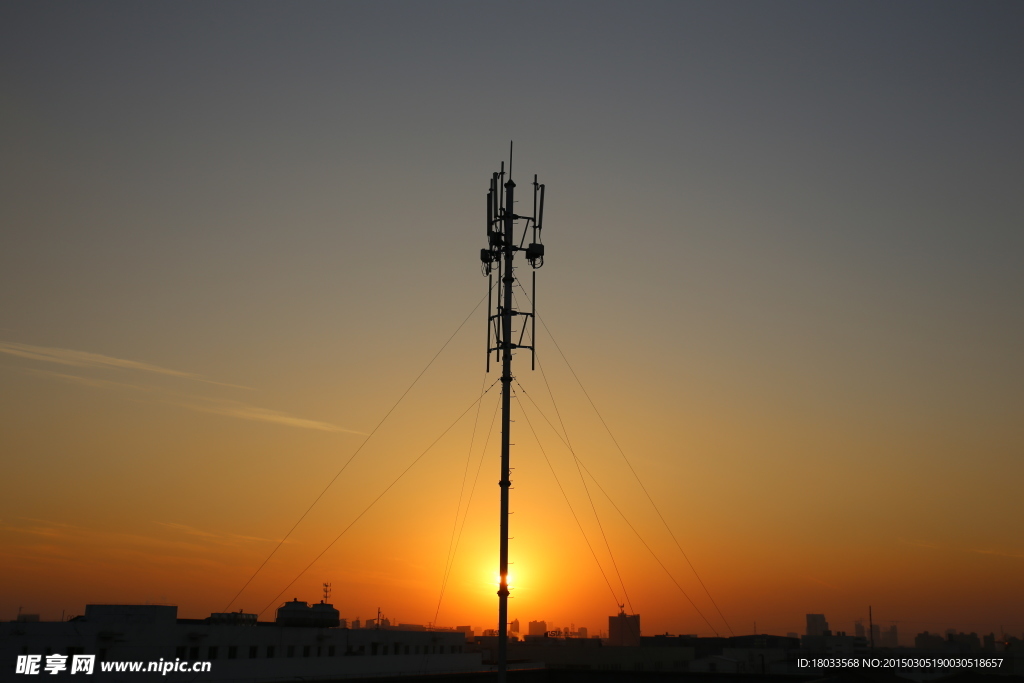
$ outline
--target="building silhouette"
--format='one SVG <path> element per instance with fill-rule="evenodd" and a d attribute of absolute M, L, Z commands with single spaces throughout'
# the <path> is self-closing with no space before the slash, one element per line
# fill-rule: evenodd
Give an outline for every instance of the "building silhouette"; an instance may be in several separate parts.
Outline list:
<path fill-rule="evenodd" d="M 954 628 L 946 630 L 946 647 L 947 651 L 959 653 L 968 653 L 980 651 L 982 646 L 981 640 L 975 632 L 968 634 L 960 632 L 956 632 Z"/>
<path fill-rule="evenodd" d="M 545 621 L 530 621 L 528 624 L 528 635 L 533 636 L 544 636 L 547 630 L 547 625 Z"/>
<path fill-rule="evenodd" d="M 276 623 L 283 626 L 311 626 L 323 628 L 338 627 L 340 623 L 339 612 L 330 604 L 322 601 L 317 604 L 309 605 L 304 601 L 299 601 L 297 598 L 284 604 L 277 611 Z M 218 616 L 230 616 L 239 619 L 250 615 L 252 625 L 256 623 L 256 615 L 230 614 L 222 615 L 218 612 Z"/>
<path fill-rule="evenodd" d="M 608 618 L 609 627 L 608 630 L 609 634 L 608 645 L 615 646 L 640 646 L 640 614 L 627 615 L 622 609 L 619 614 Z"/>
<path fill-rule="evenodd" d="M 806 635 L 811 636 L 818 636 L 831 635 L 828 623 L 823 614 L 806 614 Z"/>
<path fill-rule="evenodd" d="M 56 652 L 71 672 L 71 655 L 95 656 L 96 674 L 100 674 L 100 662 L 132 660 L 199 663 L 211 663 L 216 681 L 326 680 L 392 678 L 408 671 L 410 661 L 423 674 L 481 671 L 481 653 L 468 651 L 465 634 L 454 631 L 355 630 L 337 627 L 337 610 L 326 603 L 312 604 L 293 600 L 280 606 L 275 621 L 258 622 L 254 615 L 241 612 L 217 612 L 204 619 L 178 617 L 177 605 L 86 605 L 85 614 L 57 622 L 0 622 L 0 661 L 13 662 L 16 655 L 41 656 Z M 93 678 L 85 671 L 84 681 Z M 12 680 L 5 674 L 0 680 Z"/>

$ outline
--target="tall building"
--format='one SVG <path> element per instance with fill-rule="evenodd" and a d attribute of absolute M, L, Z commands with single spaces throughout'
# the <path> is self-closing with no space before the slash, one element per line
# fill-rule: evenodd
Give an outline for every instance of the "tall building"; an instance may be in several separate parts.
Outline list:
<path fill-rule="evenodd" d="M 547 630 L 547 625 L 545 621 L 530 621 L 528 624 L 528 635 L 533 636 L 543 636 Z"/>
<path fill-rule="evenodd" d="M 609 627 L 609 633 L 608 644 L 614 646 L 640 646 L 640 614 L 627 615 L 623 610 L 617 615 L 608 617 Z"/>
<path fill-rule="evenodd" d="M 888 648 L 893 648 L 898 647 L 898 633 L 896 624 L 892 624 L 889 628 L 882 632 L 880 646 Z"/>
<path fill-rule="evenodd" d="M 863 620 L 859 619 L 855 622 L 855 637 L 866 638 L 866 629 L 865 631 Z"/>
<path fill-rule="evenodd" d="M 520 623 L 518 619 L 514 619 L 511 623 L 509 628 L 510 632 L 518 634 L 520 631 Z"/>
<path fill-rule="evenodd" d="M 828 623 L 825 619 L 825 615 L 821 614 L 806 614 L 806 635 L 811 636 L 817 636 L 830 635 Z"/>

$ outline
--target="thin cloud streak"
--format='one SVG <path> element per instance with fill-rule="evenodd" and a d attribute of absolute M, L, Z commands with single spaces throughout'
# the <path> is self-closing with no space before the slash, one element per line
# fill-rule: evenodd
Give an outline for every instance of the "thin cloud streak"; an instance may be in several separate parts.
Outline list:
<path fill-rule="evenodd" d="M 188 379 L 223 386 L 246 389 L 251 388 L 238 385 L 224 383 L 206 379 L 197 374 L 179 371 L 147 363 L 107 356 L 90 352 L 52 347 L 46 347 L 10 342 L 0 342 L 0 352 L 27 359 L 83 368 L 125 369 L 141 371 Z"/>
<path fill-rule="evenodd" d="M 123 571 L 127 568 L 150 568 L 154 566 L 221 571 L 226 567 L 225 563 L 209 558 L 210 542 L 239 550 L 245 547 L 245 542 L 228 542 L 224 539 L 187 540 L 173 539 L 89 528 L 67 523 L 30 518 L 21 518 L 13 524 L 0 520 L 0 534 L 5 533 L 15 537 L 5 539 L 0 555 L 8 564 L 25 563 L 44 569 L 51 569 L 57 564 L 66 564 L 80 570 L 84 560 L 93 569 L 106 568 L 115 571 Z M 27 537 L 28 541 L 18 541 L 17 535 Z"/>
<path fill-rule="evenodd" d="M 170 393 L 156 387 L 149 387 L 46 370 L 26 369 L 30 373 L 82 384 L 95 388 L 129 390 L 161 394 L 172 397 L 164 400 L 168 404 L 200 412 L 287 426 L 295 428 L 360 435 L 365 435 L 365 432 L 349 429 L 330 423 L 299 417 L 279 411 L 260 407 L 233 400 L 189 397 L 183 397 L 179 394 Z M 7 352 L 3 342 L 0 342 L 0 351 Z"/>
<path fill-rule="evenodd" d="M 1009 552 L 997 550 L 975 549 L 968 549 L 968 552 L 985 555 L 989 555 L 1019 559 L 1024 559 L 1024 551 L 1009 551 Z"/>
<path fill-rule="evenodd" d="M 139 391 L 153 391 L 156 389 L 138 385 L 107 380 L 86 377 L 47 370 L 29 369 L 25 369 L 25 371 L 32 374 L 55 378 L 66 381 L 83 384 L 94 388 L 115 389 L 127 389 Z"/>
<path fill-rule="evenodd" d="M 177 532 L 200 537 L 212 541 L 222 543 L 233 543 L 237 541 L 273 543 L 281 542 L 281 539 L 271 539 L 260 537 L 237 534 L 216 533 L 200 529 L 179 523 L 171 522 L 156 522 L 157 524 L 166 528 Z"/>
<path fill-rule="evenodd" d="M 190 553 L 201 552 L 205 547 L 194 542 L 164 539 L 153 536 L 143 536 L 136 534 L 98 530 L 63 522 L 57 522 L 32 518 L 21 518 L 21 523 L 10 523 L 0 522 L 0 531 L 10 532 L 48 539 L 53 542 L 52 548 L 65 552 L 70 546 L 89 545 L 96 547 L 132 546 L 173 550 Z"/>
<path fill-rule="evenodd" d="M 197 548 L 193 543 L 177 540 L 169 540 L 156 537 L 99 530 L 69 523 L 28 517 L 17 518 L 21 523 L 10 523 L 0 520 L 0 530 L 47 538 L 65 540 L 74 539 L 87 543 L 115 540 L 142 544 L 191 548 Z M 281 540 L 237 534 L 212 532 L 179 523 L 157 521 L 154 523 L 169 531 L 201 538 L 210 542 L 235 544 L 242 542 L 277 543 Z"/>
<path fill-rule="evenodd" d="M 265 422 L 299 428 L 350 434 L 364 435 L 366 433 L 345 428 L 329 423 L 297 417 L 278 411 L 253 406 L 236 401 L 208 399 L 202 402 L 186 401 L 175 404 L 179 406 L 202 412 L 233 417 L 241 419 Z"/>

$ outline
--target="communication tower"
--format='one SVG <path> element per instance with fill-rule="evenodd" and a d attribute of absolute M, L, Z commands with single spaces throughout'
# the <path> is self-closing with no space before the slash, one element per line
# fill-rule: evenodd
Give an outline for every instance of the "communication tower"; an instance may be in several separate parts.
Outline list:
<path fill-rule="evenodd" d="M 502 366 L 502 425 L 500 499 L 498 642 L 498 679 L 502 683 L 506 680 L 508 620 L 508 564 L 510 463 L 510 427 L 512 368 L 513 350 L 530 349 L 532 370 L 535 362 L 536 326 L 536 270 L 544 263 L 544 246 L 541 239 L 543 220 L 545 186 L 533 180 L 533 215 L 526 216 L 515 213 L 515 183 L 512 178 L 512 148 L 511 143 L 507 181 L 504 161 L 499 172 L 492 173 L 487 194 L 486 230 L 488 246 L 480 251 L 481 267 L 489 282 L 487 333 L 487 369 L 489 373 L 492 351 Z M 531 268 L 531 284 L 530 311 L 518 310 L 513 306 L 513 291 L 516 281 L 514 259 L 521 252 Z M 529 344 L 523 344 L 528 322 L 530 330 Z M 517 339 L 513 318 L 519 319 Z M 493 297 L 497 275 L 497 297 Z M 528 233 L 531 237 L 530 244 L 525 244 Z M 521 237 L 517 238 L 517 230 L 521 230 Z"/>

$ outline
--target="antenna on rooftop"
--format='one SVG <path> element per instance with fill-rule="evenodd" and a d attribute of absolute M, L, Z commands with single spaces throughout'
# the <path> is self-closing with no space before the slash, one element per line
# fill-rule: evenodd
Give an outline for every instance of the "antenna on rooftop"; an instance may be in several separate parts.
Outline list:
<path fill-rule="evenodd" d="M 491 352 L 502 364 L 502 436 L 500 498 L 498 644 L 498 681 L 505 683 L 507 670 L 508 598 L 508 566 L 510 463 L 510 422 L 513 349 L 528 349 L 531 353 L 531 369 L 535 366 L 536 324 L 536 270 L 544 264 L 544 247 L 541 237 L 543 218 L 545 186 L 533 179 L 533 215 L 516 215 L 514 194 L 516 186 L 512 179 L 512 145 L 511 141 L 507 182 L 503 161 L 500 172 L 492 173 L 486 199 L 486 223 L 487 247 L 480 251 L 482 273 L 489 278 L 486 362 L 490 372 Z M 514 259 L 517 252 L 523 252 L 531 269 L 531 299 L 529 312 L 513 308 L 513 287 L 516 281 Z M 517 339 L 513 324 L 514 316 L 520 320 Z M 523 344 L 528 322 L 530 330 L 529 344 Z M 497 303 L 493 298 L 495 273 L 497 277 Z M 528 246 L 524 246 L 528 234 L 532 237 Z M 516 239 L 516 230 L 521 230 L 521 238 Z"/>
<path fill-rule="evenodd" d="M 329 582 L 325 582 L 322 584 L 323 590 L 323 601 L 325 602 L 330 598 L 332 584 Z"/>

